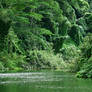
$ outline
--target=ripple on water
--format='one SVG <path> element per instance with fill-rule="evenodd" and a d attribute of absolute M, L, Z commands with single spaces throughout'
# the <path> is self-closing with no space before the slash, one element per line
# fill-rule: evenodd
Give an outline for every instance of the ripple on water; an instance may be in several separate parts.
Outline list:
<path fill-rule="evenodd" d="M 87 90 L 89 90 L 92 89 L 91 84 L 92 84 L 92 80 L 87 80 L 81 79 L 83 80 L 75 78 L 73 74 L 65 74 L 61 72 L 60 73 L 54 72 L 56 73 L 52 72 L 33 72 L 31 73 L 1 73 L 0 76 L 0 85 L 4 85 L 5 86 L 6 84 L 7 88 L 10 84 L 10 88 L 13 84 L 15 88 L 15 84 L 18 90 L 18 87 L 23 88 L 25 87 L 27 89 L 37 88 L 38 89 L 49 89 L 53 90 L 51 89 L 60 90 L 73 90 L 71 89 L 77 90 L 81 90 L 78 92 L 91 92 Z M 19 85 L 21 86 L 18 86 Z M 85 91 L 82 91 L 83 90 Z"/>

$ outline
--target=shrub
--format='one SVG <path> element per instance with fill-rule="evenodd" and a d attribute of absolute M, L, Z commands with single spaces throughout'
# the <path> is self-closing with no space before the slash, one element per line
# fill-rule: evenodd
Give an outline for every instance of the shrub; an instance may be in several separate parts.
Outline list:
<path fill-rule="evenodd" d="M 27 57 L 28 62 L 30 62 L 30 65 L 33 66 L 37 68 L 47 68 L 45 69 L 50 68 L 55 69 L 59 68 L 60 69 L 61 68 L 65 68 L 66 67 L 66 63 L 63 61 L 62 57 L 58 54 L 56 55 L 52 52 L 45 51 L 41 50 L 40 51 L 36 50 L 32 51 L 30 51 L 30 55 L 28 59 Z"/>
<path fill-rule="evenodd" d="M 3 53 L 0 53 L 0 64 L 1 68 L 4 68 L 6 70 L 4 71 L 9 70 L 17 70 L 15 71 L 22 69 L 23 67 L 22 68 L 23 64 L 27 63 L 23 61 L 25 60 L 24 59 L 25 57 L 21 55 L 19 55 L 15 53 L 9 54 L 5 52 L 1 52 Z"/>
<path fill-rule="evenodd" d="M 89 77 L 87 78 L 92 77 L 92 35 L 90 32 L 84 39 L 84 40 L 80 47 L 81 51 L 81 57 L 80 55 L 78 64 L 80 68 L 79 72 L 77 73 L 77 77 L 82 77 L 86 78 Z"/>

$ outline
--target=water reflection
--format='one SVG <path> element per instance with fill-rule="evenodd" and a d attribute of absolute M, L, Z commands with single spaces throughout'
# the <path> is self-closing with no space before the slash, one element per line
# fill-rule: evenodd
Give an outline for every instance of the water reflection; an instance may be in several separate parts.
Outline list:
<path fill-rule="evenodd" d="M 72 74 L 60 72 L 52 71 L 53 72 L 47 71 L 49 72 L 40 72 L 24 73 L 7 73 L 5 74 L 1 73 L 0 76 L 0 92 L 92 92 L 92 80 L 90 79 L 85 80 L 83 79 L 78 79 Z"/>

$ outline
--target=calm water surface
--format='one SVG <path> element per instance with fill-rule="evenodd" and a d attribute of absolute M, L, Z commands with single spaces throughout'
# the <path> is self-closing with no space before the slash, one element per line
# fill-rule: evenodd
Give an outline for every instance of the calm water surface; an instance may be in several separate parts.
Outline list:
<path fill-rule="evenodd" d="M 90 79 L 78 79 L 72 74 L 60 72 L 54 71 L 48 71 L 46 72 L 39 72 L 23 73 L 1 73 L 0 76 L 0 92 L 92 92 L 92 80 Z"/>

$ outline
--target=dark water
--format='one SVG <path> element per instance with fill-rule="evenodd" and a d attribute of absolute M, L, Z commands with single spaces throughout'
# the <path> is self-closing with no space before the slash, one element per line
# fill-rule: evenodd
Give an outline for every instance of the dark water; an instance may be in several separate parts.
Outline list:
<path fill-rule="evenodd" d="M 24 73 L 10 73 L 0 74 L 0 92 L 92 92 L 92 80 L 90 79 L 78 79 L 72 74 L 65 73 L 61 72 L 51 71 L 47 71 L 49 72 L 40 72 Z"/>

